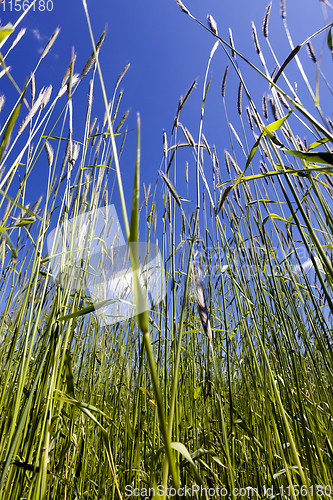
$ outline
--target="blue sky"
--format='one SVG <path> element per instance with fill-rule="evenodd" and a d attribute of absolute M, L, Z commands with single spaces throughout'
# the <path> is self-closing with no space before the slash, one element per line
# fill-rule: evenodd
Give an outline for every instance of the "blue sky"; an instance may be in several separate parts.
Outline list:
<path fill-rule="evenodd" d="M 115 81 L 126 64 L 131 63 L 130 68 L 121 84 L 124 89 L 120 117 L 129 107 L 131 111 L 127 122 L 129 129 L 135 129 L 137 112 L 141 114 L 142 153 L 142 182 L 154 184 L 163 158 L 162 133 L 165 128 L 169 139 L 180 95 L 185 95 L 194 78 L 198 76 L 198 83 L 181 115 L 181 120 L 195 138 L 198 132 L 203 83 L 208 57 L 215 40 L 210 34 L 182 12 L 174 0 L 116 1 L 105 0 L 87 1 L 96 41 L 107 23 L 107 35 L 100 55 L 100 59 L 109 99 L 113 92 Z M 37 62 L 41 51 L 57 25 L 61 28 L 59 37 L 37 72 L 36 81 L 37 91 L 51 83 L 57 91 L 69 62 L 73 46 L 77 55 L 75 71 L 80 73 L 92 51 L 84 10 L 80 0 L 54 0 L 52 12 L 30 11 L 19 26 L 28 28 L 26 34 L 10 55 L 7 62 L 12 68 L 12 74 L 21 88 Z M 228 28 L 232 29 L 236 49 L 260 68 L 260 62 L 253 45 L 251 21 L 255 21 L 261 46 L 271 71 L 274 67 L 261 28 L 268 0 L 225 2 L 218 0 L 188 0 L 185 4 L 194 16 L 206 24 L 206 14 L 212 14 L 217 23 L 220 36 L 228 41 Z M 207 100 L 204 124 L 204 132 L 210 144 L 215 144 L 220 163 L 224 162 L 223 148 L 230 148 L 220 89 L 227 58 L 219 46 L 211 65 L 212 81 Z M 288 25 L 295 45 L 332 20 L 331 9 L 327 10 L 328 19 L 324 19 L 323 4 L 317 0 L 286 0 Z M 280 61 L 284 60 L 290 51 L 280 15 L 280 0 L 273 0 L 269 29 L 270 40 Z M 131 198 L 135 157 L 135 132 L 131 131 L 128 137 L 121 164 L 128 205 Z M 89 77 L 85 77 L 81 84 L 74 99 L 74 139 L 81 140 L 83 136 Z M 240 131 L 240 124 L 237 109 L 238 79 L 230 67 L 226 95 L 229 120 Z M 261 109 L 262 93 L 268 91 L 267 84 L 242 63 L 241 68 L 257 106 Z M 32 204 L 46 189 L 47 169 L 38 164 L 31 179 L 30 195 Z M 327 34 L 321 34 L 313 43 L 317 57 L 324 46 L 323 65 L 327 79 L 332 81 L 332 65 L 326 42 Z M 19 15 L 7 0 L 3 0 L 0 6 L 1 23 L 15 22 Z M 291 82 L 298 81 L 301 100 L 308 105 L 310 100 L 293 61 L 288 69 Z M 299 55 L 313 86 L 315 85 L 316 67 L 309 59 L 304 47 Z M 15 96 L 13 90 L 3 78 L 0 82 L 0 92 L 6 94 L 5 117 Z M 93 115 L 102 123 L 104 112 L 99 87 L 96 86 Z M 180 194 L 186 197 L 184 175 L 178 182 Z M 324 110 L 326 116 L 332 116 L 331 95 Z M 322 82 L 320 91 L 325 95 L 326 91 Z M 185 153 L 182 158 L 185 170 Z"/>

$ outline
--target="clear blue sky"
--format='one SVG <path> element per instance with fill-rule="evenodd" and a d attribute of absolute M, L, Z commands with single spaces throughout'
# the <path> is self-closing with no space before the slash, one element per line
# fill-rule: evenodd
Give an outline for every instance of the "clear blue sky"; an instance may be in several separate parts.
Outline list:
<path fill-rule="evenodd" d="M 181 11 L 174 0 L 115 0 L 87 1 L 96 41 L 107 23 L 107 35 L 101 52 L 100 59 L 109 98 L 113 92 L 115 81 L 126 64 L 132 64 L 121 85 L 124 89 L 120 115 L 129 107 L 131 111 L 127 122 L 130 129 L 135 128 L 137 111 L 141 114 L 142 136 L 142 183 L 154 183 L 163 158 L 162 135 L 164 128 L 169 138 L 180 95 L 185 94 L 196 76 L 199 82 L 182 114 L 181 121 L 196 138 L 198 132 L 203 81 L 208 57 L 215 40 L 211 35 Z M 12 68 L 12 74 L 21 87 L 38 60 L 40 52 L 57 26 L 61 28 L 59 37 L 38 71 L 36 79 L 37 91 L 50 84 L 57 90 L 68 65 L 73 46 L 77 55 L 75 71 L 80 73 L 92 51 L 92 47 L 81 0 L 54 0 L 51 12 L 29 12 L 19 27 L 27 27 L 27 33 L 10 55 L 7 62 Z M 253 45 L 251 21 L 255 21 L 261 45 L 271 71 L 275 65 L 270 57 L 266 42 L 262 35 L 262 24 L 268 0 L 239 0 L 235 1 L 207 0 L 188 0 L 184 2 L 193 15 L 205 23 L 207 14 L 212 14 L 218 25 L 219 35 L 228 41 L 228 28 L 232 28 L 234 41 L 237 49 L 260 68 L 260 62 Z M 207 100 L 204 127 L 204 132 L 210 144 L 216 144 L 220 164 L 224 162 L 223 148 L 230 147 L 220 90 L 227 59 L 220 46 L 212 62 L 212 83 Z M 295 46 L 332 19 L 332 11 L 328 9 L 329 19 L 325 21 L 321 2 L 317 0 L 286 0 L 287 20 Z M 270 40 L 281 63 L 290 51 L 280 15 L 280 0 L 273 0 L 269 29 Z M 74 139 L 82 140 L 89 80 L 87 76 L 82 82 L 74 100 Z M 130 202 L 135 154 L 135 132 L 130 132 L 121 162 L 128 204 Z M 240 126 L 237 110 L 238 80 L 230 67 L 226 95 L 229 119 L 238 131 Z M 261 109 L 262 94 L 268 90 L 267 85 L 242 63 L 242 68 L 257 106 Z M 40 164 L 31 179 L 31 203 L 35 201 L 46 190 L 47 168 Z M 312 41 L 317 55 L 325 45 L 324 58 L 326 77 L 332 82 L 332 62 L 329 58 L 325 34 Z M 15 22 L 19 15 L 7 0 L 3 0 L 0 6 L 1 23 Z M 299 54 L 314 88 L 317 67 L 310 61 L 305 48 Z M 308 96 L 293 61 L 288 71 L 291 81 L 298 81 L 302 101 L 307 102 Z M 0 92 L 6 94 L 7 102 L 3 111 L 5 117 L 15 96 L 4 77 L 0 82 Z M 103 121 L 104 111 L 98 85 L 92 115 L 98 116 L 99 122 Z M 326 116 L 332 116 L 333 109 L 331 96 L 324 111 Z M 186 196 L 186 192 L 182 191 L 183 179 L 179 179 L 181 195 Z"/>

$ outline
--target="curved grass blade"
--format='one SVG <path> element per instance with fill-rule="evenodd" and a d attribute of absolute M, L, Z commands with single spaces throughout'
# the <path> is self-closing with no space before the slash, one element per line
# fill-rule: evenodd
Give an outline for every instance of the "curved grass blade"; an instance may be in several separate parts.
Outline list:
<path fill-rule="evenodd" d="M 203 482 L 202 479 L 199 474 L 192 458 L 190 454 L 184 444 L 179 442 L 172 442 L 171 445 L 172 448 L 177 451 L 191 464 L 196 482 L 201 486 L 203 486 Z"/>
<path fill-rule="evenodd" d="M 301 45 L 297 45 L 288 56 L 285 60 L 275 76 L 273 80 L 274 83 L 276 83 L 279 78 L 286 67 L 297 54 L 301 48 L 303 46 Z"/>
<path fill-rule="evenodd" d="M 9 120 L 0 143 L 0 159 L 1 161 L 3 150 L 8 147 L 12 131 L 17 119 L 24 99 L 24 95 L 26 90 L 26 84 L 25 84 L 21 97 L 20 101 L 18 105 L 12 114 Z"/>
<path fill-rule="evenodd" d="M 12 23 L 8 22 L 4 27 L 0 28 L 0 43 L 10 34 L 14 31 Z"/>
<path fill-rule="evenodd" d="M 12 259 L 13 257 L 14 261 L 17 257 L 14 247 L 7 232 L 6 228 L 0 227 L 0 232 L 3 234 L 7 241 L 9 247 L 10 247 Z"/>
<path fill-rule="evenodd" d="M 284 149 L 286 152 L 298 158 L 306 161 L 307 162 L 324 164 L 329 165 L 333 165 L 333 154 L 328 152 L 303 152 L 292 150 Z"/>
<path fill-rule="evenodd" d="M 333 57 L 333 41 L 332 32 L 333 28 L 331 27 L 328 33 L 327 44 L 328 42 L 328 46 L 330 49 Z"/>

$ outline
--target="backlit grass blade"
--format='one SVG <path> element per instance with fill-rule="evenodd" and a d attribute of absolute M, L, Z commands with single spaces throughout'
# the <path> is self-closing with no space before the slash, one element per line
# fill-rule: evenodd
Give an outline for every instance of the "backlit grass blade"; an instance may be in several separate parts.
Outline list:
<path fill-rule="evenodd" d="M 4 26 L 0 28 L 0 43 L 10 34 L 14 31 L 13 29 L 13 25 L 9 22 Z"/>
<path fill-rule="evenodd" d="M 12 113 L 0 142 L 0 162 L 2 157 L 3 151 L 7 149 L 9 144 L 10 139 L 14 126 L 19 115 L 23 100 L 24 100 L 24 96 L 26 89 L 26 84 L 25 86 L 21 96 L 20 102 Z"/>

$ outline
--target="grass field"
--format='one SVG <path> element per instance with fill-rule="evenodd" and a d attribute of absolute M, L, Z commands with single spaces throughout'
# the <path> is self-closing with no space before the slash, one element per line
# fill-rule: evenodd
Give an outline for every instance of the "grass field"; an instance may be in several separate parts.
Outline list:
<path fill-rule="evenodd" d="M 194 138 L 181 120 L 196 81 L 180 101 L 171 134 L 164 134 L 164 170 L 156 175 L 156 184 L 144 189 L 144 199 L 140 198 L 140 116 L 137 120 L 136 166 L 131 210 L 126 209 L 121 174 L 121 153 L 126 144 L 126 116 L 119 115 L 119 85 L 128 68 L 119 77 L 112 100 L 106 94 L 98 56 L 105 34 L 94 41 L 86 4 L 83 0 L 94 51 L 82 73 L 77 76 L 73 56 L 57 95 L 48 88 L 36 95 L 33 74 L 8 116 L 1 115 L 0 170 L 1 207 L 0 426 L 0 499 L 106 499 L 135 497 L 135 488 L 158 488 L 167 497 L 166 487 L 204 487 L 195 497 L 213 498 L 217 490 L 221 498 L 331 498 L 333 465 L 332 269 L 333 128 L 296 55 L 307 48 L 325 83 L 325 68 L 320 67 L 309 39 L 292 51 L 284 63 L 280 61 L 274 76 L 270 76 L 253 27 L 254 39 L 261 69 L 253 67 L 269 92 L 260 103 L 253 102 L 237 62 L 244 59 L 231 40 L 221 40 L 213 16 L 207 19 L 214 47 L 207 63 L 198 136 Z M 159 240 L 166 281 L 166 296 L 149 310 L 119 323 L 103 324 L 89 292 L 72 278 L 61 284 L 55 277 L 47 241 L 49 227 L 113 203 L 113 186 L 120 191 L 118 212 L 126 240 L 132 243 L 131 264 L 137 265 L 136 243 L 146 234 L 146 244 Z M 238 107 L 239 125 L 237 132 L 227 119 L 228 95 L 227 68 L 221 87 L 231 141 L 222 158 L 203 133 L 205 101 L 210 82 L 210 62 L 220 44 L 226 50 L 229 68 L 239 75 Z M 26 186 L 31 170 L 38 168 L 40 155 L 46 155 L 49 169 L 48 189 L 43 199 L 28 208 Z M 90 77 L 84 138 L 79 142 L 72 137 L 73 101 L 78 84 Z M 319 118 L 315 118 L 303 105 L 287 78 L 289 61 L 295 60 L 313 95 Z M 102 128 L 97 132 L 92 117 L 92 98 L 101 81 L 105 112 Z M 195 201 L 188 204 L 178 192 L 177 179 L 182 174 Z M 0 43 L 10 45 L 16 35 L 0 30 Z M 307 142 L 297 136 L 300 119 L 307 128 Z M 85 261 L 80 268 L 82 282 L 92 270 Z M 56 30 L 40 57 L 44 58 L 59 34 Z M 198 22 L 181 0 L 175 0 L 184 13 Z M 267 8 L 263 30 L 268 41 L 269 12 Z M 136 301 L 142 300 L 142 287 L 136 282 Z M 10 50 L 1 62 L 3 69 L 9 66 Z M 53 136 L 55 124 L 61 129 L 61 138 Z M 63 108 L 58 116 L 55 111 L 60 100 Z M 86 239 L 89 252 L 94 234 Z M 330 26 L 324 32 L 331 43 Z"/>

